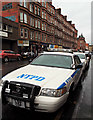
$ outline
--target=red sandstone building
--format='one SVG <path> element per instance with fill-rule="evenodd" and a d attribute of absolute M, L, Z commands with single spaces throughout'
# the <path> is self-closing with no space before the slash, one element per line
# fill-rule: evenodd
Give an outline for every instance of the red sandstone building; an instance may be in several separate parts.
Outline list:
<path fill-rule="evenodd" d="M 63 16 L 61 13 L 61 9 L 55 9 L 55 8 L 52 4 L 52 2 L 24 2 L 27 0 L 25 0 L 22 2 L 24 0 L 21 0 L 21 2 L 6 2 L 2 2 L 2 16 L 13 21 L 18 23 L 18 39 L 17 41 L 18 51 L 28 51 L 28 50 L 36 52 L 36 53 L 40 51 L 42 48 L 45 49 L 48 47 L 52 47 L 71 48 L 76 48 L 77 46 L 77 31 L 74 24 L 72 24 L 72 21 L 67 21 L 67 16 Z"/>
<path fill-rule="evenodd" d="M 85 38 L 82 34 L 77 38 L 77 49 L 80 50 L 85 51 L 86 47 L 86 43 Z"/>

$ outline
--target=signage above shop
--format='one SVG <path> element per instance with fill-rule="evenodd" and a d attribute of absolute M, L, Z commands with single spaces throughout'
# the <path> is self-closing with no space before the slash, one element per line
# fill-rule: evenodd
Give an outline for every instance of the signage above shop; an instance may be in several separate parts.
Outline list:
<path fill-rule="evenodd" d="M 29 46 L 29 41 L 27 40 L 18 40 L 18 46 Z"/>
<path fill-rule="evenodd" d="M 11 9 L 12 7 L 12 3 L 7 3 L 9 4 L 4 5 L 2 9 L 2 11 L 4 11 L 8 9 Z"/>
<path fill-rule="evenodd" d="M 6 32 L 0 31 L 0 36 L 4 37 L 8 37 L 8 33 Z"/>

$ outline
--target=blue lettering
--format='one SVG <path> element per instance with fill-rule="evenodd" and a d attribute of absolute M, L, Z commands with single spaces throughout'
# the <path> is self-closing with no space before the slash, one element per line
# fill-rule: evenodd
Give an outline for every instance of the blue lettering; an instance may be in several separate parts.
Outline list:
<path fill-rule="evenodd" d="M 40 77 L 37 79 L 34 80 L 41 81 L 45 79 L 46 78 L 42 77 Z"/>

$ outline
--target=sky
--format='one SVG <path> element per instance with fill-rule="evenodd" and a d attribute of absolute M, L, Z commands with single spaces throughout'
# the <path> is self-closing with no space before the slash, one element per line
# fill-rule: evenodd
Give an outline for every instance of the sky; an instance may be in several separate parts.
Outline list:
<path fill-rule="evenodd" d="M 85 38 L 85 41 L 90 44 L 93 44 L 93 41 L 91 39 L 91 1 L 93 0 L 52 0 L 53 7 L 54 5 L 56 9 L 57 8 L 61 8 L 61 14 L 66 15 L 67 15 L 67 19 L 68 21 L 72 21 L 72 24 L 75 24 L 75 26 L 78 31 L 78 36 L 81 35 L 81 32 Z"/>

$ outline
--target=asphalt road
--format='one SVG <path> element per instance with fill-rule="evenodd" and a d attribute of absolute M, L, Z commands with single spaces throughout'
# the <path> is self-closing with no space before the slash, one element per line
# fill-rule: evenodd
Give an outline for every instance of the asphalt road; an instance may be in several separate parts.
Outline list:
<path fill-rule="evenodd" d="M 93 111 L 91 111 L 91 106 L 93 105 L 91 99 L 92 94 L 93 96 L 91 89 L 92 88 L 91 85 L 93 85 L 93 82 L 91 82 L 91 78 L 93 78 L 93 74 L 90 73 L 92 72 L 93 73 L 93 56 L 92 58 L 89 70 L 84 73 L 82 77 L 82 85 L 79 84 L 74 92 L 64 106 L 59 110 L 55 113 L 51 114 L 35 112 L 28 111 L 26 110 L 13 107 L 12 107 L 8 105 L 3 106 L 1 111 L 1 105 L 0 108 L 0 115 L 2 110 L 3 115 L 2 113 L 3 117 L 2 120 L 27 120 L 45 120 L 71 120 L 76 118 L 80 120 L 80 118 L 83 118 L 87 120 L 90 119 L 92 120 L 93 115 Z M 8 73 L 18 68 L 28 64 L 29 63 L 26 59 L 26 61 L 15 61 L 7 63 L 3 63 L 2 66 L 2 73 L 3 76 Z M 1 103 L 1 99 L 0 101 Z"/>

